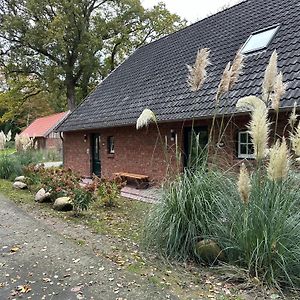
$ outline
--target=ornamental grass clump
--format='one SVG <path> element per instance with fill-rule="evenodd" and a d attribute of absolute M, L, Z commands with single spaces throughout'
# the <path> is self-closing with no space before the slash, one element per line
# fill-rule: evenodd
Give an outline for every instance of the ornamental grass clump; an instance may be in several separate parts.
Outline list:
<path fill-rule="evenodd" d="M 218 199 L 219 206 L 223 211 L 225 222 L 216 221 L 212 223 L 213 236 L 218 242 L 227 258 L 227 262 L 231 264 L 236 264 L 248 270 L 250 276 L 258 278 L 261 282 L 281 288 L 285 286 L 300 286 L 300 237 L 299 233 L 300 227 L 299 196 L 299 190 L 294 188 L 299 184 L 294 176 L 275 181 L 269 179 L 267 175 L 262 175 L 258 172 L 254 172 L 252 177 L 249 198 L 246 206 L 244 201 L 239 201 L 229 196 L 225 193 Z"/>
<path fill-rule="evenodd" d="M 220 186 L 227 191 L 228 195 L 237 194 L 234 188 L 234 183 L 226 176 L 220 172 L 206 171 L 206 164 L 203 164 L 201 168 L 191 171 L 187 169 L 184 173 L 175 180 L 167 184 L 164 188 L 162 201 L 153 207 L 146 222 L 144 241 L 146 246 L 170 258 L 185 260 L 192 258 L 202 260 L 197 255 L 195 247 L 198 242 L 213 234 L 212 228 L 212 224 L 223 218 L 223 214 L 218 207 Z"/>

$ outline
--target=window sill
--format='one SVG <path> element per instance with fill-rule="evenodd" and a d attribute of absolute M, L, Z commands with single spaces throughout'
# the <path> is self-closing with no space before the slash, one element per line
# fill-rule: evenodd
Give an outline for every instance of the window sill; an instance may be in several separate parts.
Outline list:
<path fill-rule="evenodd" d="M 115 156 L 115 154 L 109 153 L 108 155 L 107 153 L 107 158 L 114 158 Z"/>
<path fill-rule="evenodd" d="M 251 157 L 245 157 L 247 156 L 243 157 L 238 156 L 237 159 L 242 160 L 255 160 L 255 157 L 249 156 Z"/>

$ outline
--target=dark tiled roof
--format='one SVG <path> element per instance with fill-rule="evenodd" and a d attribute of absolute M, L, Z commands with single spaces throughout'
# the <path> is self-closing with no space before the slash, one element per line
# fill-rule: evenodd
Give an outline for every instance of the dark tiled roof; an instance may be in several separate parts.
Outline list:
<path fill-rule="evenodd" d="M 167 121 L 207 117 L 212 114 L 214 105 L 214 96 L 222 73 L 227 62 L 233 60 L 235 54 L 241 46 L 253 32 L 279 23 L 280 27 L 274 38 L 266 50 L 251 54 L 246 57 L 244 72 L 237 85 L 222 102 L 223 112 L 230 113 L 234 111 L 235 103 L 240 97 L 252 94 L 260 94 L 263 75 L 266 66 L 273 50 L 277 49 L 279 60 L 278 67 L 283 72 L 285 80 L 288 84 L 288 90 L 281 104 L 282 107 L 291 107 L 300 94 L 300 0 L 247 0 L 233 7 L 196 23 L 176 33 L 172 34 L 139 49 L 132 55 L 104 81 L 98 87 L 61 125 L 59 130 L 65 131 L 109 127 L 134 124 L 144 108 L 150 108 L 156 113 L 160 121 Z M 191 92 L 186 82 L 187 76 L 187 64 L 193 64 L 198 48 L 207 47 L 211 49 L 211 64 L 208 69 L 209 76 L 201 90 L 197 92 Z"/>

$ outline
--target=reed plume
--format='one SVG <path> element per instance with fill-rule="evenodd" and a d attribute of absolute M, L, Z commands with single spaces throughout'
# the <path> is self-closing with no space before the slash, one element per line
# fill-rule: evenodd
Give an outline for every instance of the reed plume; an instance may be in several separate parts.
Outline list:
<path fill-rule="evenodd" d="M 269 152 L 270 157 L 269 162 L 267 169 L 268 176 L 270 180 L 276 181 L 280 181 L 286 178 L 287 178 L 290 165 L 290 160 L 288 148 L 288 147 L 284 137 L 281 143 L 278 141 L 272 146 Z"/>
<path fill-rule="evenodd" d="M 245 203 L 243 204 L 248 204 L 250 195 L 251 187 L 251 185 L 249 173 L 244 163 L 243 162 L 240 168 L 240 172 L 238 182 L 238 189 L 240 196 L 241 200 Z"/>
<path fill-rule="evenodd" d="M 262 97 L 263 101 L 267 102 L 269 99 L 269 97 L 274 90 L 274 88 L 278 72 L 277 67 L 277 63 L 278 57 L 277 52 L 275 49 L 271 56 L 267 67 L 265 71 L 262 88 Z"/>
<path fill-rule="evenodd" d="M 203 85 L 207 77 L 207 73 L 206 69 L 210 62 L 209 61 L 209 57 L 210 51 L 207 47 L 202 49 L 198 50 L 195 63 L 193 66 L 188 65 L 189 76 L 187 81 L 192 91 L 198 91 Z"/>

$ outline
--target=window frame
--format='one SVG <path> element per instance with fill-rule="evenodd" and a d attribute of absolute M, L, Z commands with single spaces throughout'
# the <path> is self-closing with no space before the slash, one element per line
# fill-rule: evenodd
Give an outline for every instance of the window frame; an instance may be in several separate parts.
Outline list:
<path fill-rule="evenodd" d="M 238 158 L 241 159 L 255 159 L 255 154 L 253 153 L 254 154 L 245 153 L 241 153 L 241 145 L 246 145 L 247 147 L 247 149 L 249 149 L 248 147 L 249 145 L 253 145 L 250 140 L 250 136 L 249 131 L 245 130 L 242 130 L 238 131 L 238 139 L 237 144 L 238 152 L 237 150 Z M 241 140 L 241 135 L 243 134 L 247 134 L 247 141 L 242 143 Z"/>
<path fill-rule="evenodd" d="M 108 136 L 107 139 L 107 153 L 113 155 L 115 154 L 115 145 L 114 136 Z"/>
<path fill-rule="evenodd" d="M 251 34 L 241 48 L 241 53 L 245 55 L 248 54 L 254 53 L 267 48 L 270 44 L 277 33 L 280 27 L 280 24 L 276 24 L 256 31 L 251 33 Z M 246 51 L 244 51 L 245 48 L 253 36 L 254 36 L 258 34 L 272 30 L 274 29 L 276 29 L 275 30 L 273 35 L 265 46 L 261 47 Z"/>

